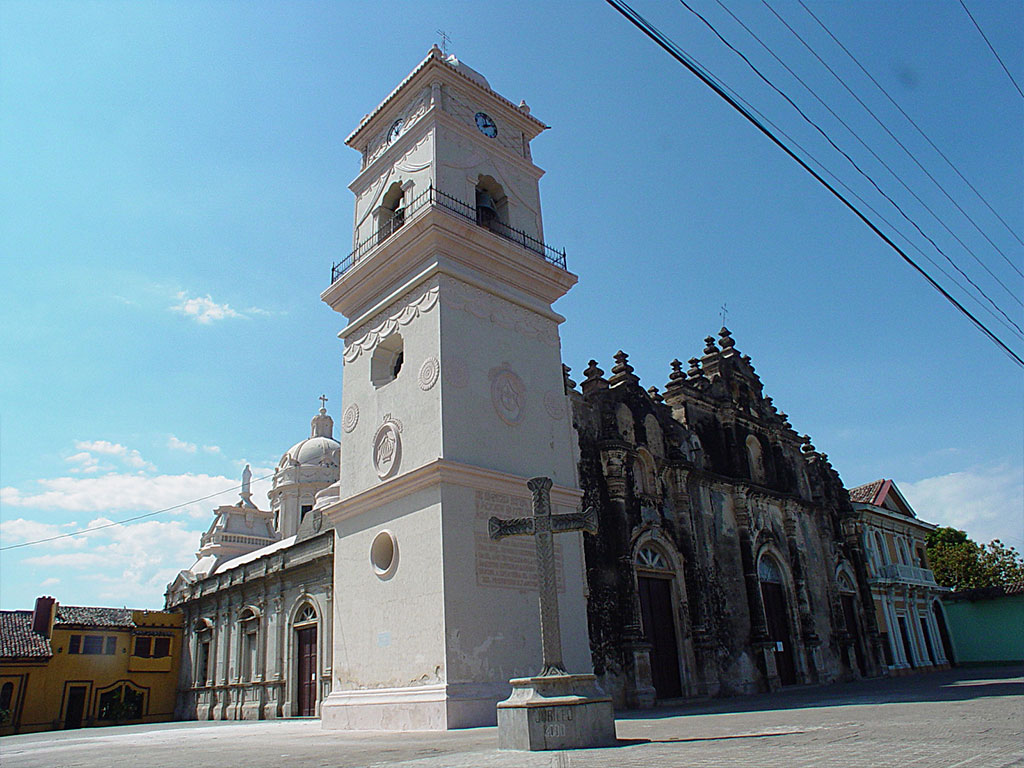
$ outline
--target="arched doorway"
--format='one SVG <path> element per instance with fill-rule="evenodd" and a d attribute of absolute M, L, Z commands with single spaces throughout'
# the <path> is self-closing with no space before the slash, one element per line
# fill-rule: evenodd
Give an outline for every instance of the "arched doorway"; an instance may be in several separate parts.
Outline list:
<path fill-rule="evenodd" d="M 294 622 L 296 657 L 296 704 L 294 714 L 300 717 L 312 717 L 316 715 L 317 695 L 317 617 L 314 607 L 306 603 L 299 611 Z"/>
<path fill-rule="evenodd" d="M 774 652 L 778 676 L 782 685 L 790 685 L 796 683 L 796 672 L 793 643 L 791 638 L 789 616 L 781 568 L 771 556 L 763 555 L 758 564 L 758 574 L 769 639 L 775 646 Z"/>
<path fill-rule="evenodd" d="M 943 610 L 938 600 L 933 600 L 932 605 L 932 610 L 938 630 L 946 659 L 950 665 L 955 664 L 955 659 L 951 642 L 945 620 Z"/>
<path fill-rule="evenodd" d="M 665 555 L 657 549 L 647 544 L 639 549 L 636 560 L 637 578 L 642 627 L 646 642 L 650 644 L 650 659 L 652 683 L 655 689 L 657 699 L 673 699 L 683 695 L 679 670 L 679 653 L 677 641 L 673 593 L 673 571 Z"/>
<path fill-rule="evenodd" d="M 841 604 L 846 630 L 850 637 L 854 652 L 859 673 L 863 676 L 867 673 L 863 651 L 861 645 L 860 626 L 856 606 L 856 591 L 852 580 L 846 572 L 840 571 L 838 575 L 838 582 Z M 846 661 L 848 667 L 853 667 L 848 657 Z"/>

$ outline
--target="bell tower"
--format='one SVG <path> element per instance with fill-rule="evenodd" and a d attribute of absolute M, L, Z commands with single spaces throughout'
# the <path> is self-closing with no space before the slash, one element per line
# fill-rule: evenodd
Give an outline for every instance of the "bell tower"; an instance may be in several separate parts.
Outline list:
<path fill-rule="evenodd" d="M 532 541 L 489 539 L 488 517 L 518 517 L 531 509 L 526 479 L 541 474 L 552 478 L 551 502 L 556 511 L 573 512 L 579 504 L 571 416 L 564 386 L 558 327 L 564 319 L 551 308 L 578 280 L 566 269 L 565 254 L 544 245 L 538 181 L 544 172 L 531 162 L 530 142 L 546 128 L 522 102 L 517 106 L 493 91 L 483 76 L 436 47 L 345 141 L 362 155 L 361 171 L 350 186 L 355 196 L 352 254 L 332 268 L 332 282 L 321 298 L 345 318 L 341 450 L 345 460 L 337 500 L 323 507 L 324 523 L 335 527 L 335 621 L 332 692 L 323 707 L 324 728 L 438 729 L 494 724 L 496 703 L 509 695 L 509 678 L 538 673 L 541 656 L 535 553 Z M 560 536 L 556 557 L 566 666 L 575 672 L 590 672 L 582 533 Z"/>

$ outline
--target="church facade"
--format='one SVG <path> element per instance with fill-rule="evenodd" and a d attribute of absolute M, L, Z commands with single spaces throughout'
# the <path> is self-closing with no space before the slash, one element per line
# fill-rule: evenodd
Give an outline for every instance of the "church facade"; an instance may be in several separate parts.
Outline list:
<path fill-rule="evenodd" d="M 595 670 L 619 706 L 649 706 L 657 700 L 748 693 L 787 685 L 821 683 L 881 674 L 879 636 L 853 510 L 837 473 L 806 437 L 798 435 L 764 392 L 749 357 L 739 353 L 729 331 L 723 327 L 718 341 L 708 336 L 702 356 L 690 359 L 688 371 L 676 359 L 663 393 L 655 387 L 644 390 L 623 352 L 618 353 L 609 377 L 591 360 L 580 391 L 567 379 L 579 442 L 580 476 L 586 502 L 600 511 L 600 533 L 586 539 L 589 629 Z"/>
<path fill-rule="evenodd" d="M 529 515 L 528 478 L 546 475 L 555 513 L 593 506 L 599 517 L 598 533 L 561 532 L 554 545 L 560 632 L 567 671 L 596 674 L 618 706 L 649 706 L 660 700 L 730 694 L 879 674 L 878 632 L 848 496 L 826 457 L 790 428 L 725 328 L 685 370 L 675 361 L 665 391 L 644 390 L 621 352 L 607 379 L 593 360 L 579 389 L 563 370 L 555 302 L 576 284 L 562 253 L 544 244 L 537 168 L 529 144 L 548 126 L 492 90 L 484 76 L 435 48 L 345 142 L 359 152 L 352 254 L 334 267 L 322 300 L 345 318 L 340 441 L 324 408 L 313 418 L 311 437 L 283 454 L 267 510 L 257 508 L 245 482 L 239 503 L 217 509 L 194 564 L 168 587 L 167 606 L 186 614 L 179 714 L 187 718 L 267 718 L 319 714 L 325 728 L 438 729 L 494 724 L 496 703 L 509 695 L 509 679 L 537 674 L 541 658 L 535 543 L 529 537 L 491 538 L 488 521 Z"/>

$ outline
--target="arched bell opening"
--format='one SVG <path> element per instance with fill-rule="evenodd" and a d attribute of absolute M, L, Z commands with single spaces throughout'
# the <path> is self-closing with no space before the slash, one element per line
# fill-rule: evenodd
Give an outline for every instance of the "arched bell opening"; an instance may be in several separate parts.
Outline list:
<path fill-rule="evenodd" d="M 509 226 L 508 207 L 508 199 L 501 185 L 492 177 L 488 175 L 480 175 L 475 190 L 475 201 L 477 221 L 480 225 L 499 231 L 503 228 Z"/>

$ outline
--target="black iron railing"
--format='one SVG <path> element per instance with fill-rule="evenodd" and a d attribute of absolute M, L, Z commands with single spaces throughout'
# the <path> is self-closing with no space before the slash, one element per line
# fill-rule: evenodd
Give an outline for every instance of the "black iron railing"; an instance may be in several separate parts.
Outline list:
<path fill-rule="evenodd" d="M 475 223 L 499 236 L 519 244 L 563 270 L 567 269 L 565 250 L 558 251 L 526 233 L 508 225 L 491 215 L 490 209 L 479 209 L 435 188 L 431 185 L 404 206 L 394 211 L 391 217 L 379 225 L 376 232 L 358 244 L 346 258 L 332 265 L 331 276 L 332 283 L 356 264 L 368 253 L 426 208 L 436 206 Z"/>

